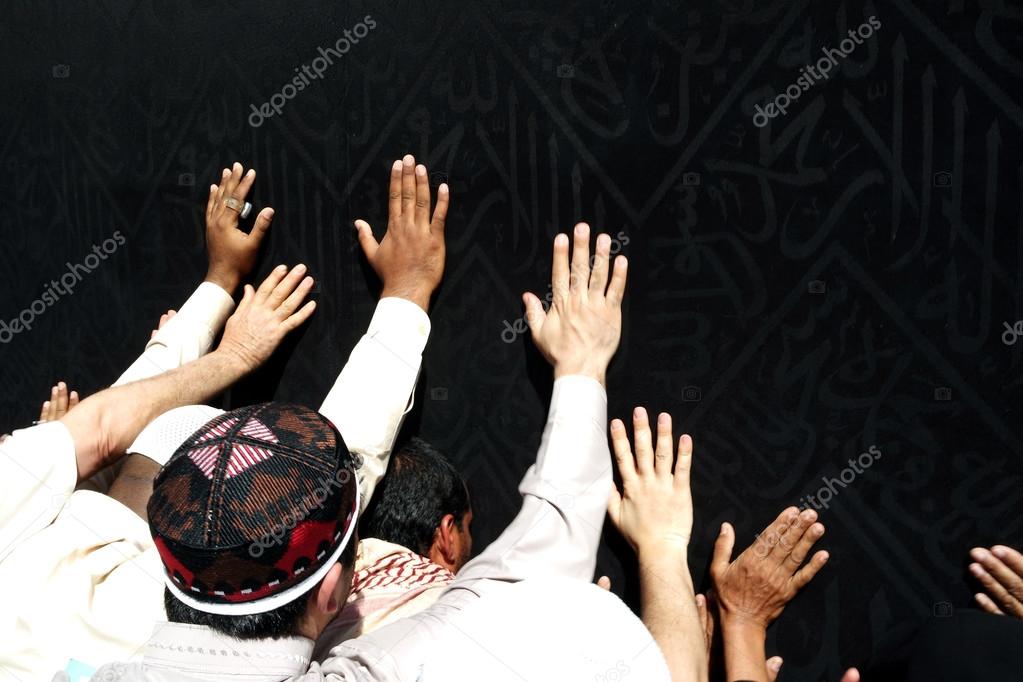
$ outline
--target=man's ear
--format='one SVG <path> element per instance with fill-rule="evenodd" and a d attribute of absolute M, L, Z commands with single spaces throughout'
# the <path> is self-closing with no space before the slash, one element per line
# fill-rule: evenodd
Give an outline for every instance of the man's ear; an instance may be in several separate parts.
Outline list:
<path fill-rule="evenodd" d="M 336 614 L 341 608 L 343 604 L 338 595 L 338 587 L 343 575 L 343 569 L 340 563 L 335 563 L 327 573 L 316 590 L 315 597 L 316 607 L 321 613 L 330 614 Z"/>
<path fill-rule="evenodd" d="M 458 529 L 453 514 L 445 514 L 442 518 L 435 533 L 434 547 L 448 565 L 452 564 L 458 559 L 454 536 Z"/>

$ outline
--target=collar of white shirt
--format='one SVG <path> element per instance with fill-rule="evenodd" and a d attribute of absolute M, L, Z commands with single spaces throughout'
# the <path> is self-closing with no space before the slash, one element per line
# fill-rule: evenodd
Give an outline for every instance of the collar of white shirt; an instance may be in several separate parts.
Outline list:
<path fill-rule="evenodd" d="M 163 670 L 189 674 L 200 678 L 219 679 L 223 676 L 243 673 L 246 680 L 274 682 L 303 674 L 308 670 L 314 642 L 304 637 L 291 637 L 276 639 L 240 640 L 223 635 L 205 627 L 173 623 L 160 623 L 155 628 L 152 636 L 146 646 L 143 663 L 146 670 Z"/>

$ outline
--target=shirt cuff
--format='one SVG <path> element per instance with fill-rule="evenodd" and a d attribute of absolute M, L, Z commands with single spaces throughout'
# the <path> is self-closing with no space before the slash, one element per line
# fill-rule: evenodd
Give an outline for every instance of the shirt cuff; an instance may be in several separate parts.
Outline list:
<path fill-rule="evenodd" d="M 223 327 L 234 308 L 234 302 L 231 296 L 219 286 L 204 281 L 181 307 L 175 316 L 164 325 L 149 342 L 143 354 L 120 378 L 114 385 L 119 385 L 151 377 L 181 366 L 208 353 L 215 337 Z"/>
<path fill-rule="evenodd" d="M 431 330 L 430 317 L 417 305 L 405 299 L 396 297 L 381 298 L 377 305 L 366 334 L 375 340 L 400 358 L 420 357 L 425 347 Z"/>

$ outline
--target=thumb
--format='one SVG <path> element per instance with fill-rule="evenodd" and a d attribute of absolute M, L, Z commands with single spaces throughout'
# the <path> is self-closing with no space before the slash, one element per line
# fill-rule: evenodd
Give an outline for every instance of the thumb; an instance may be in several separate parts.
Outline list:
<path fill-rule="evenodd" d="M 734 532 L 731 526 L 728 522 L 722 523 L 720 533 L 715 542 L 710 569 L 712 578 L 716 580 L 718 576 L 728 568 L 734 546 Z"/>
<path fill-rule="evenodd" d="M 252 231 L 250 233 L 250 239 L 254 240 L 257 246 L 262 241 L 269 229 L 274 216 L 274 209 L 269 206 L 260 211 L 256 218 Z"/>
<path fill-rule="evenodd" d="M 372 261 L 375 255 L 379 245 L 374 236 L 370 225 L 366 221 L 359 219 L 354 224 L 358 234 L 358 238 L 360 246 L 368 259 Z"/>
<path fill-rule="evenodd" d="M 623 500 L 621 495 L 618 490 L 616 484 L 612 481 L 608 499 L 607 510 L 613 524 L 620 530 L 619 519 Z"/>
<path fill-rule="evenodd" d="M 841 682 L 860 682 L 861 678 L 857 668 L 849 668 L 846 672 L 841 679 Z"/>
<path fill-rule="evenodd" d="M 774 682 L 777 678 L 783 663 L 783 659 L 779 656 L 770 657 L 766 662 L 767 682 Z"/>
<path fill-rule="evenodd" d="M 530 329 L 533 339 L 536 339 L 547 317 L 546 313 L 540 300 L 533 294 L 528 292 L 523 294 L 523 301 L 526 308 L 526 321 Z"/>

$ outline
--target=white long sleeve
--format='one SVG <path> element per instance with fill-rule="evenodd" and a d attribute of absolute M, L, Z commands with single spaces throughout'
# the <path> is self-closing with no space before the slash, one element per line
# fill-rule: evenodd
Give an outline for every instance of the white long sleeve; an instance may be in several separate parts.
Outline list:
<path fill-rule="evenodd" d="M 366 334 L 353 349 L 348 361 L 318 411 L 333 423 L 344 439 L 349 451 L 363 458 L 358 473 L 363 509 L 367 505 L 378 482 L 385 472 L 397 434 L 405 415 L 412 407 L 412 399 L 422 360 L 422 355 L 431 329 L 429 317 L 418 305 L 404 299 L 389 297 L 379 301 Z"/>

